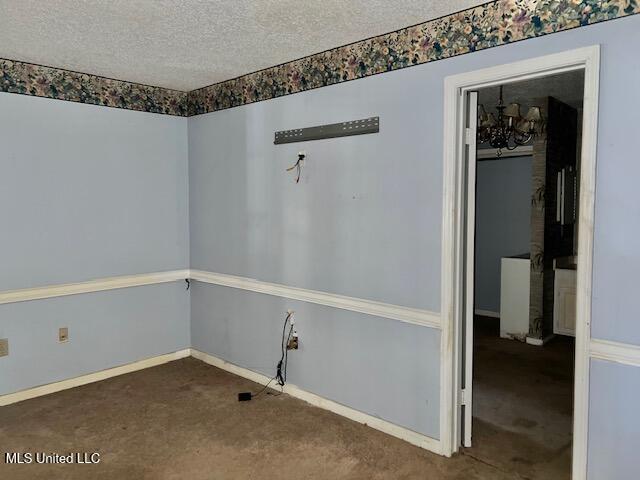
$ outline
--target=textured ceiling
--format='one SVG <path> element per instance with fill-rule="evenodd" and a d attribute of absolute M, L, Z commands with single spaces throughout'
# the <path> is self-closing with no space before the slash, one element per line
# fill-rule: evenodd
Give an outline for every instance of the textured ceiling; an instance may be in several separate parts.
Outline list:
<path fill-rule="evenodd" d="M 551 96 L 577 109 L 582 108 L 584 85 L 584 71 L 580 70 L 556 75 L 504 85 L 503 96 L 505 104 L 514 103 L 521 103 L 521 113 L 525 115 L 527 107 L 537 104 L 536 100 L 547 96 Z M 479 90 L 479 103 L 483 104 L 488 112 L 494 112 L 499 96 L 499 86 Z"/>
<path fill-rule="evenodd" d="M 183 90 L 191 90 L 342 45 L 418 23 L 487 2 L 474 0 L 209 0 L 0 0 L 0 57 L 79 71 L 117 79 Z"/>

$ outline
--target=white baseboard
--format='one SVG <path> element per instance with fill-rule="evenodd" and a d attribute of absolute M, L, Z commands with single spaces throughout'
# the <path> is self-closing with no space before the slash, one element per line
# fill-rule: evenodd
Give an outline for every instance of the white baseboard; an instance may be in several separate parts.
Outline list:
<path fill-rule="evenodd" d="M 535 338 L 527 336 L 526 339 L 526 343 L 531 345 L 538 346 L 542 346 L 552 339 L 552 338 L 556 335 L 552 334 L 542 339 Z"/>
<path fill-rule="evenodd" d="M 68 389 L 80 386 L 159 365 L 183 358 L 191 356 L 208 364 L 263 385 L 267 383 L 270 379 L 266 376 L 227 362 L 221 359 L 194 349 L 186 349 L 146 359 L 109 369 L 77 377 L 0 396 L 0 406 L 4 406 Z M 294 385 L 288 384 L 283 388 L 284 392 L 317 407 L 327 410 L 395 437 L 417 446 L 438 454 L 442 454 L 440 441 L 351 408 L 304 390 Z"/>
<path fill-rule="evenodd" d="M 81 376 L 28 389 L 0 396 L 0 406 L 4 406 L 41 396 L 103 380 L 113 377 L 156 366 L 190 356 L 192 350 L 188 349 L 184 349 L 179 351 L 145 359 L 124 365 Z"/>
<path fill-rule="evenodd" d="M 286 384 L 283 391 L 314 406 L 327 410 L 390 435 L 437 454 L 442 454 L 440 441 L 354 409 L 304 390 L 294 385 Z M 190 355 L 208 364 L 237 375 L 263 385 L 268 383 L 270 378 L 266 376 L 227 362 L 219 358 L 197 350 L 192 349 Z"/>
<path fill-rule="evenodd" d="M 480 309 L 475 309 L 474 311 L 475 315 L 493 318 L 500 318 L 500 313 L 498 312 Z"/>

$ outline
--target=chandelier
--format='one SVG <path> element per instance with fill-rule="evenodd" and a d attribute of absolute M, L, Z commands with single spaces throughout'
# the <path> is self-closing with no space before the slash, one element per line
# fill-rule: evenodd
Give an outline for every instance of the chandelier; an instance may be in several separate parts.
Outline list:
<path fill-rule="evenodd" d="M 543 121 L 540 108 L 536 106 L 531 107 L 523 118 L 520 113 L 520 105 L 514 102 L 505 107 L 503 96 L 503 86 L 500 86 L 499 101 L 496 107 L 497 116 L 492 113 L 487 114 L 482 104 L 478 105 L 478 142 L 487 143 L 492 147 L 497 149 L 497 156 L 501 157 L 503 149 L 513 150 L 518 146 L 524 145 L 531 141 L 537 134 L 541 133 Z"/>

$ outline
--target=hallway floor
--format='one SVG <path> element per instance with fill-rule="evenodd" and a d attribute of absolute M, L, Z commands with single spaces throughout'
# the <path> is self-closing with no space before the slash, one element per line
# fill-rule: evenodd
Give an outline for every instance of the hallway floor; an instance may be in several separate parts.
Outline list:
<path fill-rule="evenodd" d="M 167 364 L 0 408 L 0 451 L 5 452 L 99 452 L 102 460 L 96 465 L 8 465 L 0 460 L 0 477 L 14 480 L 59 478 L 72 479 L 249 479 L 253 478 L 479 480 L 499 480 L 529 478 L 565 478 L 552 476 L 538 477 L 540 457 L 529 466 L 528 460 L 514 460 L 531 439 L 480 420 L 476 422 L 476 438 L 480 446 L 448 459 L 431 453 L 367 427 L 285 395 L 266 395 L 249 402 L 237 402 L 237 392 L 258 389 L 258 385 L 191 358 Z M 496 461 L 498 452 L 506 458 Z M 539 453 L 547 452 L 536 447 Z"/>
<path fill-rule="evenodd" d="M 517 341 L 499 338 L 499 324 L 497 319 L 477 317 L 475 322 L 474 349 L 474 417 L 472 447 L 463 451 L 463 455 L 468 455 L 504 471 L 519 474 L 516 478 L 539 479 L 569 479 L 571 462 L 573 393 L 574 343 L 572 338 L 558 336 L 542 347 L 529 345 Z"/>

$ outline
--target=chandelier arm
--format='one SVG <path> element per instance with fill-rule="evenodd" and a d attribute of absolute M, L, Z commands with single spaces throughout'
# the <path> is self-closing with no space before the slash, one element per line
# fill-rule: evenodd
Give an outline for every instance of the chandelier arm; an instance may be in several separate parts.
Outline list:
<path fill-rule="evenodd" d="M 530 122 L 529 131 L 524 132 L 518 128 L 518 122 L 522 119 L 504 115 L 506 108 L 503 95 L 503 86 L 501 85 L 499 91 L 499 99 L 496 107 L 497 113 L 497 117 L 492 119 L 491 123 L 477 129 L 477 137 L 480 143 L 488 143 L 493 148 L 497 148 L 500 155 L 502 149 L 513 150 L 518 146 L 524 145 L 530 142 L 536 135 L 535 129 L 534 125 L 535 121 Z"/>
<path fill-rule="evenodd" d="M 533 138 L 533 134 L 529 133 L 528 134 L 524 134 L 514 135 L 514 141 L 518 144 L 523 145 L 529 143 L 532 139 Z"/>

